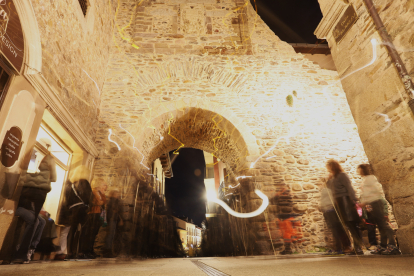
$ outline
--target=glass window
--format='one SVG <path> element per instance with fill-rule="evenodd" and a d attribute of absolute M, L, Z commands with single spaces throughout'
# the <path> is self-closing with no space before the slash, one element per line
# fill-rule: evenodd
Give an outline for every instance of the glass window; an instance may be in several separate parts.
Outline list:
<path fill-rule="evenodd" d="M 214 167 L 207 167 L 206 170 L 206 177 L 207 179 L 212 178 L 214 178 Z"/>
<path fill-rule="evenodd" d="M 39 131 L 36 140 L 38 141 L 42 138 L 46 138 L 50 139 L 52 143 L 50 151 L 51 151 L 52 155 L 65 165 L 67 166 L 69 163 L 70 154 L 56 141 L 52 135 L 47 132 L 43 126 L 39 129 Z"/>
<path fill-rule="evenodd" d="M 37 142 L 32 152 L 31 158 L 29 163 L 28 172 L 32 173 L 37 171 L 41 161 L 47 153 L 47 152 L 43 145 L 39 142 L 41 138 L 46 138 L 50 140 L 52 144 L 50 148 L 51 154 L 54 158 L 56 163 L 56 168 L 57 178 L 56 182 L 51 183 L 51 191 L 47 195 L 45 202 L 43 206 L 46 211 L 51 215 L 51 218 L 57 222 L 57 217 L 59 206 L 63 185 L 65 182 L 68 174 L 69 166 L 71 158 L 71 152 L 65 148 L 58 139 L 58 138 L 51 134 L 51 132 L 47 130 L 47 127 L 42 124 L 39 130 L 36 140 Z"/>
<path fill-rule="evenodd" d="M 43 206 L 46 211 L 50 213 L 52 219 L 56 220 L 62 190 L 66 175 L 66 170 L 57 165 L 56 164 L 57 181 L 50 186 L 52 186 L 52 190 L 47 194 L 46 200 Z"/>

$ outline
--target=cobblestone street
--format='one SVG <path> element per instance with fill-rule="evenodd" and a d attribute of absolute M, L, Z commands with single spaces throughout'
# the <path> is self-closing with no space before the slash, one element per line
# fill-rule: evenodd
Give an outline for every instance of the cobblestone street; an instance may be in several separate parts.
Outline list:
<path fill-rule="evenodd" d="M 363 275 L 413 275 L 414 267 L 414 259 L 410 256 L 384 257 L 380 256 L 342 257 L 322 257 L 318 255 L 296 255 L 292 256 L 275 257 L 271 256 L 238 257 L 197 258 L 155 259 L 136 260 L 108 259 L 100 259 L 92 261 L 79 261 L 40 263 L 34 263 L 27 265 L 9 265 L 1 266 L 0 275 L 124 275 L 149 275 L 153 276 L 160 275 L 196 275 L 235 275 L 239 276 L 250 275 Z M 206 274 L 200 269 L 205 268 Z"/>

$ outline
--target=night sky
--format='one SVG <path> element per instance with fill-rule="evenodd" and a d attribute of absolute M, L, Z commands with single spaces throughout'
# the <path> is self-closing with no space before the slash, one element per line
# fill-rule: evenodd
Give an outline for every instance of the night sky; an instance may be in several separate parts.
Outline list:
<path fill-rule="evenodd" d="M 274 32 L 280 39 L 289 43 L 303 43 L 316 44 L 318 40 L 314 34 L 313 34 L 322 18 L 322 14 L 317 0 L 251 0 L 252 5 L 256 10 L 255 3 L 256 5 L 258 14 L 263 20 Z"/>
<path fill-rule="evenodd" d="M 166 180 L 165 193 L 166 195 L 167 205 L 174 216 L 185 216 L 194 221 L 194 223 L 200 226 L 202 221 L 205 219 L 205 199 L 204 172 L 205 164 L 203 151 L 197 149 L 187 148 L 183 148 L 179 150 L 179 154 L 172 166 L 173 176 L 172 178 Z M 174 156 L 171 152 L 170 154 L 171 160 Z"/>
<path fill-rule="evenodd" d="M 183 148 L 172 166 L 174 178 L 166 179 L 166 194 L 167 204 L 172 213 L 177 216 L 185 216 L 191 218 L 198 226 L 205 218 L 205 199 L 204 174 L 205 164 L 203 151 L 189 148 Z M 256 2 L 258 14 L 264 21 L 275 33 L 280 39 L 289 43 L 303 43 L 316 44 L 318 40 L 313 33 L 322 18 L 322 14 L 317 0 L 255 0 L 251 0 L 253 7 Z M 200 175 L 196 175 L 196 170 L 199 170 Z M 169 155 L 173 158 L 172 151 Z"/>

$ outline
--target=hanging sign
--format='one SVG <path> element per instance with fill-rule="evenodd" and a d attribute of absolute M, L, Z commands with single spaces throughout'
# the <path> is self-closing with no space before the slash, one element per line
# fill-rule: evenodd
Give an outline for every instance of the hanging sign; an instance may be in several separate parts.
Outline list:
<path fill-rule="evenodd" d="M 344 38 L 347 33 L 356 22 L 358 20 L 358 16 L 353 6 L 349 4 L 349 6 L 343 15 L 340 19 L 338 23 L 335 27 L 333 31 L 333 35 L 337 43 L 338 43 Z"/>
<path fill-rule="evenodd" d="M 4 138 L 1 148 L 1 163 L 6 167 L 12 167 L 18 159 L 22 144 L 23 144 L 22 139 L 22 132 L 18 127 L 14 126 L 7 131 L 7 132 Z"/>
<path fill-rule="evenodd" d="M 7 59 L 15 68 L 19 73 L 23 64 L 24 48 L 24 42 L 23 33 L 20 20 L 15 7 L 13 0 L 0 0 L 0 50 Z"/>

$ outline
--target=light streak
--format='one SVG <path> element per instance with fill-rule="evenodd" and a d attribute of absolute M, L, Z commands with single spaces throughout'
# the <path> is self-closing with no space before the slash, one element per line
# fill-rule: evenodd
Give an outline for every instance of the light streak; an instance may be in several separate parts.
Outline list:
<path fill-rule="evenodd" d="M 291 130 L 288 135 L 284 136 L 278 138 L 275 144 L 267 151 L 259 157 L 251 164 L 250 168 L 254 168 L 255 164 L 263 157 L 270 153 L 273 149 L 274 150 L 279 143 L 281 139 L 285 139 L 286 143 L 289 144 L 290 144 L 289 138 L 295 134 L 295 131 L 298 126 L 300 122 L 296 122 Z M 311 120 L 307 120 L 302 124 L 306 124 L 306 123 Z"/>
<path fill-rule="evenodd" d="M 375 133 L 370 136 L 369 138 L 371 138 L 376 135 L 383 132 L 389 128 L 391 126 L 392 122 L 388 115 L 376 112 L 375 114 L 379 115 L 380 116 L 384 117 L 384 119 L 387 124 L 387 126 L 385 126 L 382 130 Z"/>
<path fill-rule="evenodd" d="M 237 185 L 233 187 L 232 185 L 229 185 L 229 188 L 233 188 L 231 189 L 237 188 L 240 184 L 239 182 Z"/>
<path fill-rule="evenodd" d="M 113 143 L 116 144 L 116 147 L 117 145 L 119 152 L 121 149 L 122 148 L 118 145 L 119 144 L 114 141 L 110 139 L 112 138 L 110 138 L 112 134 L 112 129 L 108 129 L 109 131 L 108 140 Z"/>
<path fill-rule="evenodd" d="M 83 69 L 81 70 L 94 82 L 97 89 L 99 93 L 100 96 L 101 94 L 101 92 L 98 86 L 98 85 L 95 80 L 91 78 L 89 74 Z"/>
<path fill-rule="evenodd" d="M 251 178 L 253 176 L 238 176 L 240 177 L 236 177 L 236 180 L 241 179 L 239 178 L 243 179 L 247 178 Z"/>
<path fill-rule="evenodd" d="M 378 42 L 377 41 L 376 39 L 371 39 L 371 42 L 373 50 L 373 57 L 371 61 L 369 63 L 362 67 L 352 72 L 345 76 L 340 79 L 341 81 L 355 73 L 371 65 L 376 61 L 377 57 L 377 51 L 376 47 Z"/>
<path fill-rule="evenodd" d="M 132 44 L 130 45 L 138 50 L 140 48 L 134 43 L 133 39 L 126 37 L 125 33 L 125 29 L 127 28 L 131 25 L 137 6 L 141 4 L 143 0 L 140 1 L 140 2 L 136 4 L 132 10 L 132 13 L 131 18 L 128 24 L 120 29 L 119 25 L 115 23 L 117 30 L 118 28 L 118 33 L 119 33 L 121 38 L 126 41 Z M 120 5 L 120 0 L 118 0 L 118 5 L 115 14 L 115 22 L 117 21 L 117 18 Z"/>
<path fill-rule="evenodd" d="M 219 132 L 219 133 L 223 132 L 225 137 L 226 137 L 226 133 L 219 128 L 218 125 L 220 123 L 223 121 L 223 117 L 221 115 L 217 114 L 212 118 L 213 123 L 214 121 L 215 126 L 214 128 L 220 131 Z M 212 153 L 211 154 L 218 159 L 216 155 L 214 153 L 218 151 L 218 148 L 216 146 L 216 140 L 222 138 L 223 136 L 220 135 L 212 139 L 213 140 L 214 152 Z M 217 122 L 216 123 L 215 118 L 216 116 L 220 116 L 220 120 Z M 217 161 L 214 165 L 218 163 L 220 161 Z"/>
<path fill-rule="evenodd" d="M 135 143 L 136 141 L 133 135 L 124 128 L 123 128 L 121 124 L 119 124 L 120 128 L 121 128 L 129 134 L 132 138 L 134 142 L 132 146 L 133 146 L 133 148 L 137 150 L 142 156 L 142 159 L 140 163 L 142 165 L 149 170 L 150 170 L 150 168 L 143 164 L 143 160 L 145 159 L 144 153 L 143 155 L 142 153 L 136 146 L 135 148 Z"/>
<path fill-rule="evenodd" d="M 277 157 L 277 155 L 273 155 L 275 156 L 267 157 L 266 160 Z"/>
<path fill-rule="evenodd" d="M 171 116 L 172 116 L 168 121 L 168 129 L 169 127 L 168 135 L 175 139 L 175 140 L 181 144 L 173 153 L 174 154 L 179 154 L 178 152 L 181 148 L 185 146 L 182 142 L 172 135 L 171 134 L 171 129 L 170 124 L 172 119 L 173 121 L 174 117 L 171 112 Z"/>
<path fill-rule="evenodd" d="M 240 213 L 233 210 L 224 202 L 216 197 L 214 192 L 207 195 L 208 200 L 212 202 L 214 202 L 218 204 L 222 207 L 231 215 L 235 217 L 242 218 L 249 218 L 257 216 L 264 212 L 269 204 L 269 200 L 267 196 L 259 190 L 255 188 L 255 193 L 263 200 L 262 205 L 255 211 L 248 213 Z"/>

